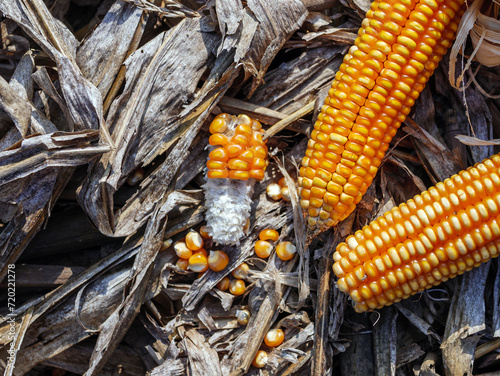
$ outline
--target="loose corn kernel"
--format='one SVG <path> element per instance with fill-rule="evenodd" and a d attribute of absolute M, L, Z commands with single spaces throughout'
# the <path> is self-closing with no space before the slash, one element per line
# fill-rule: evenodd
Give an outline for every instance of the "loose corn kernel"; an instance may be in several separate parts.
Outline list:
<path fill-rule="evenodd" d="M 195 272 L 201 273 L 206 271 L 209 268 L 208 261 L 207 257 L 202 253 L 201 252 L 197 252 L 190 257 L 188 261 L 189 263 L 189 269 Z"/>
<path fill-rule="evenodd" d="M 290 260 L 294 256 L 296 252 L 296 248 L 291 242 L 287 241 L 285 242 L 280 242 L 276 247 L 276 253 L 280 259 L 284 260 L 285 261 Z"/>
<path fill-rule="evenodd" d="M 189 249 L 184 241 L 179 241 L 175 243 L 174 248 L 174 249 L 176 253 L 179 258 L 188 259 L 192 256 L 193 252 Z"/>
<path fill-rule="evenodd" d="M 276 230 L 272 229 L 265 229 L 259 232 L 259 239 L 262 240 L 268 240 L 277 241 L 279 238 L 279 234 Z"/>
<path fill-rule="evenodd" d="M 257 368 L 262 368 L 267 365 L 268 361 L 268 356 L 266 352 L 262 350 L 259 350 L 256 354 L 252 362 L 252 365 Z"/>
<path fill-rule="evenodd" d="M 237 296 L 242 295 L 245 291 L 246 288 L 245 283 L 242 279 L 234 279 L 230 281 L 229 288 L 230 293 Z"/>
<path fill-rule="evenodd" d="M 227 291 L 229 287 L 230 281 L 228 277 L 224 277 L 222 280 L 217 283 L 216 288 L 217 288 L 221 291 Z"/>
<path fill-rule="evenodd" d="M 201 248 L 195 251 L 193 251 L 193 255 L 199 253 L 200 253 L 206 257 L 208 257 L 208 253 L 206 249 L 205 248 Z"/>
<path fill-rule="evenodd" d="M 212 149 L 209 154 L 209 159 L 207 163 L 208 170 L 207 175 L 210 178 L 227 178 L 241 180 L 247 180 L 250 178 L 257 180 L 263 180 L 267 163 L 267 147 L 262 139 L 263 131 L 258 121 L 250 119 L 247 115 L 232 116 L 227 114 L 219 114 L 213 121 L 210 126 L 211 135 L 208 142 L 213 146 L 221 146 Z"/>
<path fill-rule="evenodd" d="M 211 237 L 209 233 L 209 230 L 207 226 L 203 225 L 204 226 L 201 226 L 199 230 L 199 234 L 205 239 L 210 239 Z"/>
<path fill-rule="evenodd" d="M 192 230 L 186 235 L 185 240 L 186 245 L 191 251 L 196 251 L 200 249 L 204 246 L 204 242 L 202 236 L 197 232 Z"/>
<path fill-rule="evenodd" d="M 163 241 L 160 250 L 161 251 L 163 251 L 171 247 L 172 243 L 173 245 L 173 240 L 169 238 L 164 240 Z"/>
<path fill-rule="evenodd" d="M 240 279 L 244 279 L 248 276 L 249 270 L 250 269 L 247 263 L 242 263 L 232 271 L 232 274 L 235 278 Z"/>
<path fill-rule="evenodd" d="M 237 319 L 238 324 L 244 326 L 248 324 L 250 317 L 251 314 L 250 313 L 247 309 L 242 309 L 244 310 L 237 310 L 235 315 Z"/>
<path fill-rule="evenodd" d="M 218 251 L 211 251 L 209 256 L 208 258 L 208 262 L 210 269 L 216 272 L 218 272 L 222 270 L 228 265 L 229 259 L 228 255 L 225 252 L 216 250 Z"/>
<path fill-rule="evenodd" d="M 176 263 L 175 265 L 180 269 L 184 271 L 188 271 L 189 269 L 188 270 L 189 265 L 189 261 L 185 259 L 181 258 L 179 258 Z"/>
<path fill-rule="evenodd" d="M 279 329 L 272 329 L 270 330 L 269 330 L 264 338 L 264 341 L 267 346 L 272 347 L 276 347 L 282 344 L 285 338 L 283 330 Z"/>
<path fill-rule="evenodd" d="M 289 189 L 288 187 L 282 187 L 280 191 L 282 197 L 284 201 L 290 202 L 291 200 L 290 196 Z"/>
<path fill-rule="evenodd" d="M 255 250 L 256 255 L 260 258 L 268 258 L 272 252 L 273 248 L 272 244 L 267 241 L 263 240 L 258 240 L 260 241 L 257 241 L 254 248 Z"/>
<path fill-rule="evenodd" d="M 269 197 L 274 200 L 280 200 L 282 197 L 281 192 L 281 188 L 278 184 L 274 183 L 270 183 L 266 188 L 266 192 Z"/>
<path fill-rule="evenodd" d="M 461 274 L 498 255 L 500 243 L 500 185 L 491 186 L 487 196 L 481 193 L 484 186 L 498 177 L 500 170 L 500 153 L 463 171 L 387 212 L 339 245 L 333 256 L 334 262 L 333 271 L 339 277 L 338 286 L 341 291 L 348 292 L 355 303 L 356 310 L 361 311 L 379 308 L 388 305 Z"/>
<path fill-rule="evenodd" d="M 375 0 L 364 21 L 357 38 L 336 75 L 308 143 L 306 154 L 299 172 L 300 205 L 308 214 L 309 238 L 346 218 L 354 209 L 373 180 L 390 141 L 403 121 L 453 39 L 465 5 L 462 0 L 432 1 L 432 7 L 427 5 L 428 0 L 413 0 L 404 2 Z"/>

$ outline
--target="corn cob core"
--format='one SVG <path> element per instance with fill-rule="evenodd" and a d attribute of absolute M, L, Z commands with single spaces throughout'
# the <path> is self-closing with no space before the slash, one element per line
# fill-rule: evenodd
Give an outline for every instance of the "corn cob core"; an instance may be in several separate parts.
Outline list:
<path fill-rule="evenodd" d="M 226 114 L 220 114 L 213 121 L 210 126 L 211 135 L 209 139 L 210 147 L 209 159 L 207 163 L 207 182 L 204 186 L 205 190 L 207 230 L 214 242 L 221 244 L 238 244 L 240 238 L 244 236 L 245 230 L 248 225 L 252 202 L 251 197 L 255 180 L 263 180 L 267 163 L 267 147 L 262 139 L 263 130 L 261 124 L 245 115 L 233 116 Z"/>
<path fill-rule="evenodd" d="M 219 146 L 211 150 L 207 164 L 208 172 L 207 174 L 208 178 L 226 178 L 242 180 L 247 180 L 250 178 L 260 181 L 264 179 L 265 171 L 267 164 L 267 147 L 262 139 L 263 130 L 261 124 L 256 120 L 250 118 L 246 115 L 233 116 L 224 113 L 217 116 L 210 125 L 210 129 L 211 135 L 209 139 L 210 146 Z"/>
<path fill-rule="evenodd" d="M 302 208 L 308 212 L 309 231 L 315 233 L 323 231 L 343 220 L 351 213 L 371 183 L 393 136 L 410 111 L 412 106 L 453 40 L 463 11 L 460 7 L 464 0 L 375 0 L 367 13 L 354 45 L 350 49 L 338 71 L 314 127 L 300 171 L 299 183 Z"/>
<path fill-rule="evenodd" d="M 339 244 L 333 257 L 334 261 L 333 269 L 338 278 L 338 286 L 340 290 L 349 293 L 354 302 L 356 310 L 360 312 L 392 304 L 463 273 L 498 255 L 500 247 L 500 153 L 440 183 L 410 200 L 387 212 L 379 218 L 347 238 L 346 242 Z"/>

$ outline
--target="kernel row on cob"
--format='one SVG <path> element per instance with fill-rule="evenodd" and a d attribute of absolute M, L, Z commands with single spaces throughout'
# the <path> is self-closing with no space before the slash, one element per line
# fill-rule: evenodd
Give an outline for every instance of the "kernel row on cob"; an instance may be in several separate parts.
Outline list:
<path fill-rule="evenodd" d="M 207 210 L 206 215 L 207 227 L 210 235 L 216 243 L 225 244 L 237 244 L 244 233 L 250 214 L 251 196 L 253 192 L 254 182 L 263 180 L 268 162 L 267 157 L 267 147 L 262 139 L 263 130 L 261 124 L 245 115 L 234 116 L 224 113 L 215 117 L 210 126 L 211 135 L 209 139 L 210 147 L 209 159 L 207 163 L 207 182 L 204 186 Z"/>
<path fill-rule="evenodd" d="M 458 23 L 463 12 L 461 5 L 465 4 L 463 0 L 374 0 L 363 22 L 354 45 L 350 49 L 338 71 L 314 127 L 300 171 L 299 183 L 302 208 L 307 211 L 310 237 L 317 233 L 325 230 L 346 218 L 354 209 L 373 180 L 393 136 L 410 111 L 412 106 L 455 37 Z"/>
<path fill-rule="evenodd" d="M 498 255 L 500 248 L 500 154 L 492 157 L 451 177 L 387 212 L 379 218 L 347 238 L 344 243 L 339 244 L 333 257 L 334 261 L 333 269 L 338 278 L 339 289 L 350 294 L 357 311 L 364 311 L 392 304 L 463 273 Z"/>

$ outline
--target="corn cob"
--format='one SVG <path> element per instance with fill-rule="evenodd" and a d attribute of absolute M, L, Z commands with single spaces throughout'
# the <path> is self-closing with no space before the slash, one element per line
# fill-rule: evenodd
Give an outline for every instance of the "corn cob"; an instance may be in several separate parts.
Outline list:
<path fill-rule="evenodd" d="M 267 147 L 262 139 L 263 130 L 261 124 L 245 115 L 233 116 L 226 114 L 220 114 L 213 121 L 210 126 L 211 135 L 209 139 L 210 147 L 209 159 L 207 163 L 207 182 L 204 186 L 207 210 L 206 217 L 208 233 L 216 243 L 229 244 L 237 244 L 244 233 L 250 214 L 251 199 L 254 183 L 263 179 L 267 165 Z"/>
<path fill-rule="evenodd" d="M 463 273 L 498 255 L 500 247 L 500 153 L 459 173 L 387 212 L 367 226 L 348 237 L 344 243 L 339 244 L 333 257 L 334 261 L 333 269 L 338 278 L 338 289 L 349 293 L 354 302 L 356 311 L 364 311 L 392 304 Z"/>
<path fill-rule="evenodd" d="M 465 0 L 374 0 L 358 33 L 358 37 L 340 67 L 316 122 L 300 170 L 299 184 L 302 208 L 307 211 L 310 236 L 327 229 L 347 217 L 354 209 L 371 183 L 393 136 L 410 111 L 412 106 L 453 40 L 463 11 L 461 7 Z"/>

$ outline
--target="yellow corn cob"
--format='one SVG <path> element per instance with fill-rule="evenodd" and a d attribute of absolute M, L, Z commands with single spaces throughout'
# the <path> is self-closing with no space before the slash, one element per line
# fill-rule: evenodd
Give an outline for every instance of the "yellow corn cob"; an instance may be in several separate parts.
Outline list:
<path fill-rule="evenodd" d="M 245 229 L 249 222 L 251 206 L 251 197 L 255 181 L 263 180 L 268 162 L 267 157 L 268 150 L 262 138 L 263 131 L 261 124 L 245 115 L 233 116 L 226 114 L 220 114 L 213 121 L 210 126 L 211 135 L 209 139 L 210 147 L 209 159 L 207 163 L 207 182 L 205 186 L 207 230 L 214 242 L 222 244 L 238 244 L 240 239 L 245 233 Z"/>
<path fill-rule="evenodd" d="M 259 181 L 263 180 L 267 164 L 267 147 L 262 139 L 263 130 L 261 124 L 245 115 L 234 116 L 224 113 L 217 116 L 210 125 L 210 131 L 212 134 L 209 140 L 210 145 L 220 147 L 214 148 L 210 153 L 207 164 L 208 169 L 207 178 L 226 178 L 242 180 L 247 180 L 253 178 Z"/>
<path fill-rule="evenodd" d="M 358 33 L 358 37 L 341 65 L 315 124 L 300 171 L 299 183 L 302 208 L 308 212 L 309 233 L 315 233 L 323 231 L 344 219 L 353 211 L 372 181 L 393 137 L 443 56 L 454 38 L 458 23 L 463 11 L 464 0 L 375 0 L 367 14 Z"/>
<path fill-rule="evenodd" d="M 461 274 L 498 255 L 500 247 L 500 153 L 455 175 L 386 213 L 379 218 L 347 238 L 345 243 L 339 244 L 333 257 L 335 262 L 333 268 L 335 274 L 339 277 L 338 286 L 340 290 L 349 293 L 354 302 L 356 311 L 364 311 L 388 305 Z"/>

